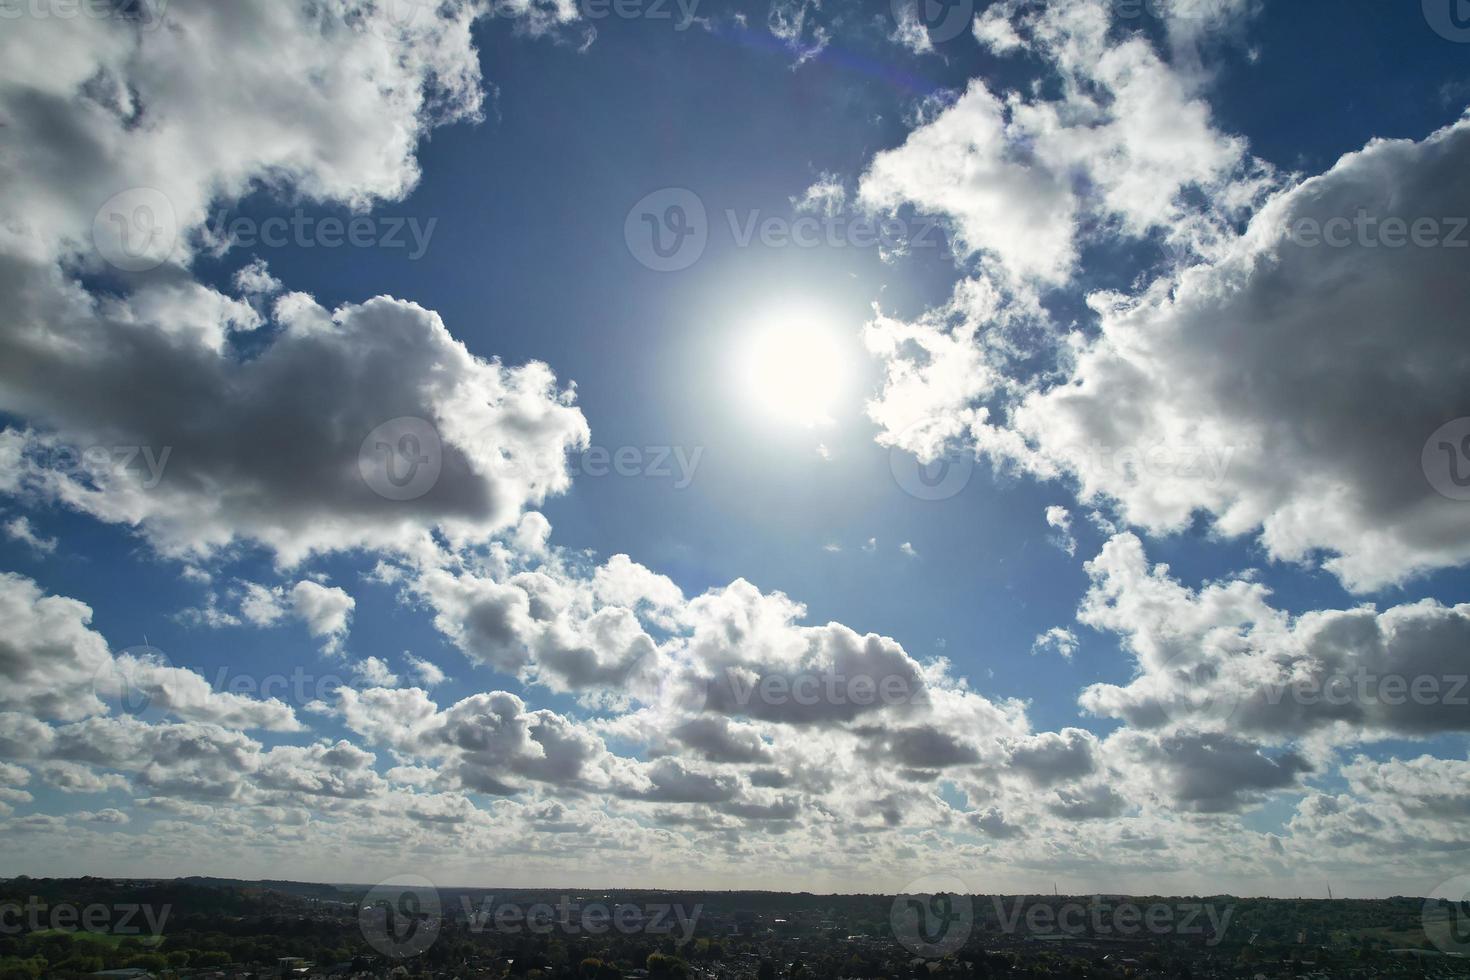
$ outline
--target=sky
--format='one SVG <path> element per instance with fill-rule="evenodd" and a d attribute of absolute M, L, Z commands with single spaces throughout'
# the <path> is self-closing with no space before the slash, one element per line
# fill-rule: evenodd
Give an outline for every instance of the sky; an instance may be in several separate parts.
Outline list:
<path fill-rule="evenodd" d="M 659 886 L 877 892 L 944 875 L 980 892 L 1385 896 L 1435 894 L 1469 871 L 1470 587 L 1470 275 L 1470 24 L 1456 0 L 1390 4 L 1212 0 L 770 0 L 235 0 L 3 0 L 0 19 L 0 860 L 5 873 L 377 880 L 414 872 L 444 885 Z"/>

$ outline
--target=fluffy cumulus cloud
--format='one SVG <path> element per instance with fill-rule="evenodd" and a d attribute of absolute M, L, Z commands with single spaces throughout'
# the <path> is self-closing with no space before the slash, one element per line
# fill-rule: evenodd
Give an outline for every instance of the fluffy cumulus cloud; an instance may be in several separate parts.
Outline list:
<path fill-rule="evenodd" d="M 302 621 L 313 636 L 322 639 L 326 652 L 337 653 L 350 626 L 351 616 L 356 604 L 355 599 L 342 589 L 309 580 L 303 580 L 288 588 L 283 586 L 271 588 L 255 583 L 245 583 L 240 612 L 248 622 L 258 626 L 273 626 L 289 614 Z"/>
<path fill-rule="evenodd" d="M 1380 610 L 1368 605 L 1346 610 L 1317 610 L 1294 616 L 1273 606 L 1266 586 L 1248 578 L 1236 578 L 1191 589 L 1174 579 L 1165 566 L 1150 566 L 1138 537 L 1125 533 L 1112 539 L 1087 567 L 1093 581 L 1078 617 L 1089 626 L 1118 633 L 1135 660 L 1139 675 L 1127 685 L 1095 684 L 1081 693 L 1080 704 L 1095 714 L 1120 718 L 1135 728 L 1232 732 L 1280 744 L 1309 737 L 1319 743 L 1347 743 L 1458 732 L 1470 730 L 1470 688 L 1464 651 L 1470 638 L 1470 604 L 1447 606 L 1429 599 Z"/>
<path fill-rule="evenodd" d="M 169 665 L 147 647 L 112 653 L 105 639 L 90 627 L 92 609 L 73 598 L 44 594 L 36 582 L 12 573 L 0 573 L 0 604 L 8 628 L 0 646 L 0 671 L 6 682 L 0 696 L 0 710 L 26 710 L 41 718 L 73 720 L 115 712 L 141 711 L 148 705 L 183 718 L 238 727 L 289 731 L 299 728 L 293 710 L 277 699 L 258 700 L 232 693 L 214 692 L 206 679 L 194 671 Z"/>
<path fill-rule="evenodd" d="M 1049 285 L 1064 283 L 1077 262 L 1083 217 L 1094 217 L 1132 236 L 1167 227 L 1177 234 L 1207 230 L 1182 202 L 1186 188 L 1204 188 L 1230 201 L 1247 191 L 1240 182 L 1248 166 L 1243 142 L 1215 130 L 1208 107 L 1186 78 L 1172 69 L 1140 35 L 1115 41 L 1111 6 L 1094 0 L 1068 0 L 1054 4 L 999 3 L 989 6 L 974 27 L 981 41 L 1000 55 L 1025 49 L 1048 57 L 1064 79 L 1064 97 L 1056 101 L 996 93 L 980 78 L 911 133 L 904 145 L 876 156 L 861 181 L 858 200 L 876 208 L 907 205 L 950 216 L 962 251 L 985 254 L 1009 278 Z"/>
<path fill-rule="evenodd" d="M 1108 30 L 1116 12 L 1092 0 L 1052 5 L 996 4 L 977 21 L 977 35 L 999 53 L 1021 49 L 1047 57 L 1066 82 L 1060 101 L 996 95 L 980 81 L 912 134 L 905 146 L 877 155 L 860 191 L 873 206 L 914 205 L 947 213 L 983 267 L 957 290 L 950 307 L 908 324 L 880 317 L 869 326 L 869 346 L 886 362 L 887 382 L 869 412 L 883 429 L 879 439 L 929 461 L 956 444 L 1043 478 L 1068 479 L 1083 503 L 1112 505 L 1126 522 L 1157 533 L 1179 530 L 1203 512 L 1223 535 L 1254 535 L 1276 560 L 1322 563 L 1349 587 L 1363 591 L 1470 560 L 1470 534 L 1450 491 L 1456 458 L 1432 444 L 1438 428 L 1470 413 L 1461 382 L 1467 367 L 1456 316 L 1468 298 L 1458 269 L 1470 240 L 1459 220 L 1470 197 L 1464 174 L 1470 126 L 1462 122 L 1419 140 L 1376 140 L 1310 180 L 1286 180 L 1250 157 L 1242 141 L 1218 132 L 1192 74 L 1162 60 L 1141 36 Z M 1127 238 L 1164 242 L 1177 260 L 1137 293 L 1098 292 L 1089 297 L 1096 327 L 1052 330 L 1056 371 L 1020 371 L 1004 339 L 1017 320 L 1045 321 L 1023 284 L 1050 289 L 1070 283 L 1079 246 L 1099 228 Z M 1247 6 L 1215 5 L 1200 14 L 1234 17 Z M 1035 213 L 1021 214 L 1009 201 L 1019 195 Z M 1180 12 L 1179 31 L 1203 20 Z"/>
<path fill-rule="evenodd" d="M 327 654 L 346 657 L 358 600 L 307 566 L 325 552 L 363 551 L 366 587 L 391 592 L 444 639 L 451 655 L 339 658 L 354 682 L 300 706 L 223 691 L 150 649 L 112 650 L 84 602 L 0 573 L 0 830 L 40 859 L 128 853 L 151 868 L 257 871 L 263 855 L 303 876 L 391 873 L 406 852 L 426 871 L 582 873 L 595 852 L 600 876 L 726 872 L 732 882 L 868 886 L 935 866 L 981 868 L 1019 891 L 1039 871 L 1113 884 L 1138 871 L 1186 875 L 1205 858 L 1253 882 L 1341 853 L 1396 847 L 1409 873 L 1433 867 L 1467 811 L 1464 760 L 1344 758 L 1344 753 L 1470 729 L 1454 680 L 1470 635 L 1470 606 L 1425 602 L 1289 613 L 1252 573 L 1186 585 L 1124 529 L 1091 561 L 1077 626 L 1114 637 L 1133 668 L 1078 693 L 1079 726 L 1038 731 L 1027 702 L 986 695 L 941 658 L 919 659 L 895 638 L 810 618 L 800 600 L 741 579 L 694 594 L 624 553 L 601 560 L 557 546 L 536 504 L 568 487 L 563 455 L 589 439 L 570 387 L 543 364 L 510 365 L 465 347 L 433 311 L 386 295 L 328 309 L 258 262 L 242 263 L 228 294 L 193 278 L 195 257 L 230 250 L 203 230 L 209 208 L 253 193 L 364 208 L 415 186 L 415 146 L 433 124 L 477 116 L 481 86 L 468 26 L 480 8 L 450 0 L 390 31 L 378 5 L 172 2 L 158 31 L 128 21 L 18 19 L 0 39 L 0 122 L 17 138 L 0 165 L 14 190 L 0 204 L 0 409 L 22 421 L 0 432 L 0 493 L 47 500 L 137 530 L 147 548 L 188 562 L 186 578 L 221 591 L 182 622 L 250 628 L 297 621 Z M 1194 75 L 1179 70 L 1139 36 L 1113 30 L 1099 0 L 991 4 L 975 31 L 997 55 L 1034 53 L 1058 72 L 1057 98 L 998 92 L 982 81 L 925 110 L 906 142 L 876 156 L 857 184 L 860 207 L 939 210 L 951 219 L 967 273 L 946 306 L 907 322 L 879 315 L 865 335 L 885 370 L 870 412 L 886 442 L 932 460 L 957 442 L 1078 486 L 1079 496 L 1134 526 L 1165 531 L 1204 509 L 1226 534 L 1259 533 L 1272 556 L 1300 560 L 1325 552 L 1345 582 L 1364 584 L 1463 560 L 1470 545 L 1419 481 L 1419 431 L 1466 408 L 1449 379 L 1466 366 L 1442 311 L 1465 303 L 1449 252 L 1306 248 L 1283 239 L 1283 224 L 1361 206 L 1376 214 L 1454 213 L 1467 138 L 1458 126 L 1422 142 L 1375 143 L 1317 179 L 1278 189 L 1241 236 L 1230 229 L 1273 178 L 1213 124 Z M 1186 260 L 1138 296 L 1095 298 L 1099 328 L 1070 338 L 1044 322 L 1047 292 L 1069 282 L 1100 231 L 1176 242 Z M 1223 470 L 1085 470 L 1058 448 L 1090 439 L 1109 446 L 1232 447 Z M 150 269 L 121 270 L 107 199 L 139 186 L 159 194 L 125 197 L 124 229 L 145 204 L 171 233 Z M 828 42 L 818 4 L 776 4 L 767 27 L 805 59 Z M 257 547 L 278 567 L 270 585 L 222 577 L 220 557 Z M 533 35 L 576 18 L 575 5 L 505 4 Z M 1287 797 L 1296 810 L 1279 835 L 1248 830 L 1237 815 Z M 1019 372 L 1022 333 L 1045 339 L 1056 364 L 1038 379 Z M 1178 52 L 1199 40 L 1181 0 L 1169 3 L 1168 40 Z M 402 494 L 394 452 L 437 471 L 420 493 Z M 1035 649 L 1071 658 L 1082 642 L 1070 626 L 1038 636 Z M 1044 520 L 1069 555 L 1076 547 L 1071 508 L 1053 505 Z M 830 213 L 846 200 L 838 179 L 802 205 Z M 1424 336 L 1385 357 L 1384 321 Z M 6 535 L 34 550 L 43 537 L 8 514 Z M 1249 5 L 1233 0 L 1210 8 L 1232 23 Z M 1352 386 L 1379 392 L 1369 419 Z M 68 454 L 65 447 L 113 447 L 131 454 Z"/>
<path fill-rule="evenodd" d="M 1325 564 L 1349 587 L 1367 589 L 1470 559 L 1470 540 L 1458 502 L 1437 491 L 1434 478 L 1455 464 L 1427 442 L 1442 425 L 1470 412 L 1462 382 L 1467 364 L 1457 313 L 1470 297 L 1458 274 L 1470 235 L 1455 240 L 1455 224 L 1470 198 L 1463 172 L 1470 153 L 1470 124 L 1461 123 L 1421 140 L 1379 141 L 1343 158 L 1331 170 L 1273 198 L 1222 259 L 1186 271 L 1171 289 L 1160 285 L 1135 299 L 1098 299 L 1102 331 L 1081 347 L 1066 383 L 1027 394 L 1011 423 L 1035 451 L 1027 464 L 1073 474 L 1083 499 L 1112 497 L 1127 520 L 1155 531 L 1175 529 L 1203 510 L 1226 535 L 1255 532 L 1273 557 L 1298 562 L 1326 556 Z M 1417 224 L 1433 245 L 1419 246 L 1394 232 Z"/>
<path fill-rule="evenodd" d="M 260 191 L 361 208 L 406 194 L 418 180 L 415 146 L 433 124 L 478 116 L 481 96 L 478 62 L 468 34 L 476 7 L 453 2 L 393 27 L 383 6 L 342 0 L 321 5 L 170 3 L 165 23 L 150 30 L 127 18 L 20 18 L 0 38 L 0 114 L 16 148 L 0 164 L 13 191 L 0 206 L 0 293 L 10 314 L 0 348 L 0 409 L 26 417 L 21 463 L 7 482 L 107 520 L 136 526 L 157 550 L 176 555 L 207 553 L 240 539 L 265 544 L 288 565 L 316 552 L 382 543 L 413 548 L 435 527 L 456 539 L 476 537 L 515 522 L 523 506 L 567 486 L 561 455 L 587 438 L 582 417 L 545 365 L 508 366 L 470 353 L 431 311 L 386 296 L 328 311 L 303 294 L 286 293 L 268 311 L 192 280 L 189 269 L 196 254 L 228 248 L 204 229 L 208 209 Z M 407 501 L 377 473 L 406 434 L 436 478 Z M 246 298 L 277 289 L 264 268 L 252 263 L 238 280 Z M 237 346 L 242 335 L 267 330 L 270 338 L 249 358 Z M 120 275 L 125 288 L 91 291 L 83 277 Z M 378 428 L 399 418 L 420 420 L 412 430 Z"/>

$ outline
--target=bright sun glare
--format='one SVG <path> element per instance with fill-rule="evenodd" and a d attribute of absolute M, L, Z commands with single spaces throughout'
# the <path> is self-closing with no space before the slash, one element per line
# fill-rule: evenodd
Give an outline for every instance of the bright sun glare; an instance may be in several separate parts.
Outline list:
<path fill-rule="evenodd" d="M 740 384 L 746 398 L 763 412 L 784 422 L 810 427 L 832 423 L 832 412 L 851 375 L 850 354 L 830 320 L 814 312 L 794 312 L 760 319 L 750 333 L 742 335 L 739 360 Z"/>

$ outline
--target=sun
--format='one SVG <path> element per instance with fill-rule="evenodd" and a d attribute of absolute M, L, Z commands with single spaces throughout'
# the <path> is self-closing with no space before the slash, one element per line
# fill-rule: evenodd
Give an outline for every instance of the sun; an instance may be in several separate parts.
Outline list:
<path fill-rule="evenodd" d="M 781 422 L 812 428 L 833 424 L 832 412 L 851 381 L 851 351 L 829 318 L 814 310 L 792 310 L 761 318 L 739 336 L 737 357 L 738 381 L 743 396 L 762 413 Z"/>

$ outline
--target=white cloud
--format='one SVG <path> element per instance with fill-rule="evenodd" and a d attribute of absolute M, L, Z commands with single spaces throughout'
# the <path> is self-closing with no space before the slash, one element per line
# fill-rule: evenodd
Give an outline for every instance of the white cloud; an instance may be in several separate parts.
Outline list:
<path fill-rule="evenodd" d="M 772 0 L 768 13 L 767 26 L 770 32 L 798 57 L 792 67 L 798 67 L 824 50 L 831 39 L 830 31 L 816 20 L 821 7 L 821 0 Z"/>
<path fill-rule="evenodd" d="M 170 666 L 148 651 L 112 655 L 104 638 L 90 628 L 92 609 L 74 599 L 44 594 L 34 581 L 15 574 L 0 572 L 0 617 L 8 626 L 0 642 L 0 673 L 6 681 L 0 688 L 0 710 L 29 710 L 39 717 L 72 720 L 106 712 L 112 708 L 147 704 L 184 718 L 285 731 L 299 728 L 291 708 L 278 700 L 256 700 L 235 694 L 213 692 L 205 679 L 191 670 Z"/>
<path fill-rule="evenodd" d="M 1082 693 L 1079 704 L 1095 714 L 1124 719 L 1132 728 L 1229 732 L 1271 743 L 1345 744 L 1470 730 L 1470 690 L 1463 654 L 1470 641 L 1470 603 L 1447 607 L 1429 599 L 1379 611 L 1369 605 L 1347 610 L 1316 610 L 1294 616 L 1271 605 L 1267 587 L 1244 576 L 1189 589 L 1171 576 L 1167 566 L 1149 566 L 1138 537 L 1126 533 L 1111 540 L 1087 567 L 1093 581 L 1078 616 L 1084 624 L 1118 633 L 1137 662 L 1139 676 L 1128 685 L 1094 684 Z"/>
<path fill-rule="evenodd" d="M 430 661 L 418 658 L 409 654 L 405 653 L 405 657 L 413 671 L 424 686 L 431 689 L 436 686 L 443 683 L 447 678 L 446 673 L 439 667 Z"/>
<path fill-rule="evenodd" d="M 3 529 L 7 537 L 14 541 L 24 544 L 38 554 L 51 554 L 56 550 L 57 542 L 54 537 L 47 537 L 37 534 L 26 516 L 21 515 L 15 517 L 4 523 Z"/>
<path fill-rule="evenodd" d="M 1080 645 L 1075 634 L 1069 629 L 1061 627 L 1052 627 L 1036 637 L 1031 648 L 1032 655 L 1053 650 L 1065 659 L 1070 660 Z"/>
<path fill-rule="evenodd" d="M 567 487 L 562 452 L 586 441 L 586 423 L 544 364 L 511 367 L 471 355 L 430 311 L 386 296 L 328 311 L 298 292 L 281 296 L 271 313 L 280 331 L 248 360 L 232 352 L 231 335 L 262 325 L 256 308 L 188 279 L 194 253 L 225 246 L 200 238 L 208 211 L 262 187 L 311 200 L 359 206 L 404 196 L 417 182 L 416 143 L 438 122 L 477 117 L 481 97 L 478 63 L 468 30 L 477 8 L 456 1 L 425 10 L 401 30 L 373 23 L 390 15 L 380 6 L 337 0 L 314 5 L 173 3 L 164 29 L 145 31 L 126 18 L 20 18 L 0 40 L 5 85 L 0 108 L 18 150 L 0 163 L 12 192 L 0 206 L 0 289 L 11 321 L 0 345 L 0 409 L 22 414 L 41 431 L 16 438 L 129 450 L 128 463 L 90 464 L 85 472 L 11 470 L 10 489 L 57 500 L 102 520 L 135 526 L 161 553 L 202 556 L 241 539 L 265 544 L 288 566 L 316 552 L 364 547 L 412 549 L 437 527 L 456 541 L 482 537 L 519 519 L 521 509 Z M 420 418 L 437 432 L 439 479 L 418 498 L 394 501 L 374 492 L 359 466 L 363 444 L 379 424 L 405 415 Z M 118 215 L 152 214 L 160 269 L 130 275 L 125 293 L 90 294 L 75 273 L 106 270 L 104 257 L 128 263 L 100 206 L 121 192 Z M 264 269 L 251 265 L 238 285 L 253 298 L 270 286 Z"/>
<path fill-rule="evenodd" d="M 1077 479 L 1082 500 L 1112 497 L 1127 520 L 1156 532 L 1178 529 L 1200 510 L 1227 536 L 1259 532 L 1262 544 L 1278 560 L 1323 562 L 1350 588 L 1366 590 L 1470 559 L 1470 537 L 1458 502 L 1437 493 L 1420 462 L 1426 442 L 1443 423 L 1470 413 L 1463 391 L 1457 312 L 1470 298 L 1452 269 L 1464 253 L 1448 247 L 1301 246 L 1285 234 L 1303 221 L 1401 216 L 1404 220 L 1457 213 L 1465 203 L 1457 184 L 1434 176 L 1470 160 L 1470 124 L 1461 123 L 1420 142 L 1380 141 L 1344 158 L 1329 172 L 1278 196 L 1256 216 L 1245 236 L 1217 263 L 1187 271 L 1172 292 L 1159 286 L 1135 300 L 1100 301 L 1102 333 L 1082 348 L 1067 383 L 1030 393 L 1016 410 L 1012 426 L 1037 450 L 1026 463 L 1038 472 L 1065 472 Z M 1110 455 L 1084 454 L 1082 447 L 1109 447 Z M 1371 403 L 1355 395 L 1367 389 L 1377 393 Z"/>
<path fill-rule="evenodd" d="M 340 588 L 324 586 L 314 581 L 302 580 L 292 587 L 289 594 L 293 613 L 302 619 L 313 636 L 324 640 L 330 653 L 338 651 L 349 626 L 352 612 L 356 604 L 354 599 Z"/>
<path fill-rule="evenodd" d="M 127 780 L 115 774 L 100 773 L 88 766 L 72 762 L 54 761 L 43 763 L 36 768 L 42 781 L 51 787 L 65 793 L 93 794 L 127 788 Z"/>
<path fill-rule="evenodd" d="M 912 132 L 904 147 L 876 155 L 859 193 L 872 207 L 915 206 L 949 213 L 966 248 L 982 253 L 982 270 L 957 287 L 990 302 L 959 301 L 907 325 L 879 316 L 869 328 L 869 347 L 885 361 L 884 391 L 868 406 L 882 444 L 904 448 L 928 463 L 956 444 L 1041 477 L 1074 480 L 1082 504 L 1114 506 L 1122 521 L 1158 533 L 1177 532 L 1202 512 L 1222 536 L 1256 535 L 1273 559 L 1324 565 L 1351 589 L 1367 591 L 1470 560 L 1470 531 L 1457 502 L 1435 492 L 1433 474 L 1457 462 L 1426 443 L 1441 425 L 1469 415 L 1457 313 L 1468 301 L 1452 216 L 1466 210 L 1460 182 L 1440 178 L 1470 157 L 1470 123 L 1461 122 L 1423 140 L 1376 140 L 1320 176 L 1293 185 L 1248 156 L 1243 141 L 1217 132 L 1194 77 L 1163 62 L 1141 35 L 1111 31 L 1108 5 L 1092 0 L 1044 5 L 995 3 L 978 20 L 979 37 L 998 51 L 1025 49 L 1055 65 L 1065 83 L 1059 100 L 995 95 L 981 81 Z M 1179 254 L 1178 264 L 1133 294 L 1097 293 L 1088 298 L 1098 326 L 1039 329 L 1047 317 L 1027 298 L 1025 284 L 1068 285 L 1084 226 L 1112 241 L 1159 240 Z M 1169 6 L 1171 32 L 1186 40 L 1193 24 L 1234 22 L 1251 11 L 1246 3 Z M 1051 344 L 1057 368 L 1039 373 L 1015 361 L 1007 337 L 1024 328 L 1033 356 Z M 1318 230 L 1334 221 L 1338 244 L 1289 233 L 1305 221 Z M 1422 246 L 1407 240 L 1416 220 L 1435 241 Z"/>
<path fill-rule="evenodd" d="M 1053 505 L 1046 508 L 1045 517 L 1047 525 L 1057 530 L 1057 533 L 1047 538 L 1051 543 L 1070 556 L 1075 555 L 1077 544 L 1075 537 L 1071 533 L 1071 512 L 1066 508 L 1061 506 Z"/>
<path fill-rule="evenodd" d="M 253 625 L 265 627 L 277 625 L 289 614 L 304 623 L 311 635 L 323 641 L 324 652 L 338 654 L 350 628 L 352 613 L 356 605 L 355 599 L 340 588 L 305 579 L 289 587 L 283 586 L 269 587 L 253 582 L 243 582 L 244 593 L 241 599 L 241 615 Z"/>
<path fill-rule="evenodd" d="M 396 687 L 399 682 L 398 676 L 394 674 L 385 661 L 376 657 L 370 656 L 354 664 L 353 669 L 354 675 L 368 686 L 389 688 Z"/>

